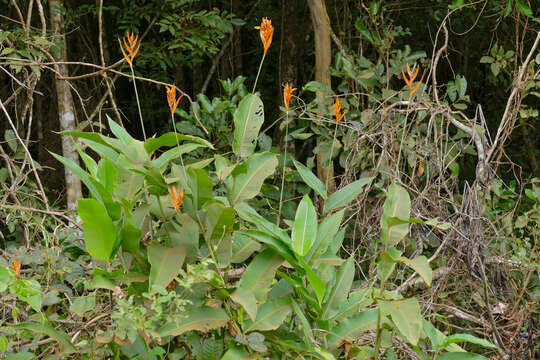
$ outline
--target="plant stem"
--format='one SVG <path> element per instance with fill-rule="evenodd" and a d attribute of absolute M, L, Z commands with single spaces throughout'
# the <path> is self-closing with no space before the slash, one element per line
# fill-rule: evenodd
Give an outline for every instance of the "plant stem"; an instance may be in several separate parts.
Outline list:
<path fill-rule="evenodd" d="M 135 91 L 137 104 L 138 105 L 138 109 L 143 135 L 144 140 L 146 141 L 146 136 L 143 119 L 140 104 L 136 82 L 133 67 L 130 63 L 131 74 L 132 72 L 133 83 Z"/>
<path fill-rule="evenodd" d="M 286 162 L 287 158 L 288 136 L 288 111 L 287 109 L 286 118 L 286 129 L 285 144 L 284 157 L 283 164 L 282 179 L 280 197 L 279 207 L 277 219 L 277 225 L 279 226 L 282 207 L 284 188 L 285 176 Z"/>
<path fill-rule="evenodd" d="M 328 184 L 330 172 L 330 167 L 332 163 L 332 161 L 333 149 L 336 137 L 338 123 L 336 120 L 336 123 L 333 137 L 333 141 L 332 141 L 330 154 L 328 167 L 327 170 L 327 174 L 325 182 L 325 188 L 327 194 L 328 192 Z M 324 163 L 323 166 L 324 168 Z"/>
<path fill-rule="evenodd" d="M 257 74 L 253 88 L 252 93 L 256 92 L 255 91 L 258 80 L 262 67 L 266 54 L 264 54 L 261 60 L 258 70 Z"/>
<path fill-rule="evenodd" d="M 184 175 L 187 182 L 187 175 L 185 167 L 183 160 L 182 154 L 179 147 L 178 133 L 177 132 L 174 119 L 174 114 L 171 114 L 171 116 L 173 127 L 175 133 L 177 144 L 179 155 L 182 167 L 184 171 Z"/>

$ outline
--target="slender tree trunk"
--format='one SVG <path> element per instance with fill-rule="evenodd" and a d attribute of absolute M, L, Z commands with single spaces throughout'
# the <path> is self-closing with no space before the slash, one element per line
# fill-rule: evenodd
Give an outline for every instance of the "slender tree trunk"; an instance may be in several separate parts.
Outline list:
<path fill-rule="evenodd" d="M 74 103 L 68 82 L 57 77 L 55 81 L 56 85 L 58 108 L 58 113 L 61 131 L 74 130 L 76 125 L 75 118 Z M 55 37 L 54 41 L 61 43 L 60 53 L 56 55 L 56 60 L 60 62 L 66 61 L 67 57 L 66 41 L 65 37 L 64 20 L 61 11 L 65 6 L 63 0 L 49 0 L 51 26 Z M 69 169 L 65 166 L 65 178 L 67 197 L 67 205 L 68 209 L 75 209 L 77 205 L 77 199 L 82 197 L 81 184 L 80 179 Z M 77 154 L 74 141 L 71 137 L 66 136 L 62 136 L 62 148 L 63 156 L 79 164 L 78 154 Z M 57 68 L 61 76 L 68 76 L 68 70 L 66 64 L 58 64 Z"/>
<path fill-rule="evenodd" d="M 331 88 L 331 80 L 329 72 L 329 68 L 331 63 L 331 31 L 330 22 L 324 0 L 308 0 L 308 2 L 314 30 L 315 42 L 315 55 L 316 59 L 315 70 L 315 80 Z M 323 165 L 324 152 L 317 154 L 317 175 L 322 182 L 326 183 L 327 173 L 329 178 L 328 183 L 328 192 L 331 193 L 335 191 L 336 186 L 333 177 L 334 173 L 333 168 L 333 162 L 330 163 L 329 168 L 325 168 Z M 324 104 L 325 92 L 317 91 L 317 97 L 321 106 Z"/>

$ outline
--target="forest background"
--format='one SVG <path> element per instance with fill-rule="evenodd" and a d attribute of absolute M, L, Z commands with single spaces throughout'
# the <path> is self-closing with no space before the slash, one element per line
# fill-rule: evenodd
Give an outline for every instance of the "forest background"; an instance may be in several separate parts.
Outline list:
<path fill-rule="evenodd" d="M 539 145 L 540 52 L 539 5 L 529 0 L 431 1 L 278 0 L 191 0 L 135 1 L 1 0 L 0 5 L 0 225 L 0 359 L 67 358 L 304 358 L 532 359 L 538 356 L 540 287 L 538 257 L 540 184 Z"/>

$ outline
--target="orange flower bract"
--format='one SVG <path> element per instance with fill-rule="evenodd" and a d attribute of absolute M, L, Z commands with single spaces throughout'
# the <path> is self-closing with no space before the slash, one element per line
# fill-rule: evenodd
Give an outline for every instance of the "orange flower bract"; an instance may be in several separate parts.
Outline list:
<path fill-rule="evenodd" d="M 125 59 L 129 64 L 131 66 L 134 58 L 137 54 L 140 48 L 140 41 L 138 41 L 138 35 L 136 35 L 132 33 L 128 33 L 123 39 L 123 43 L 126 49 L 125 52 L 123 47 L 121 45 L 120 47 Z"/>
<path fill-rule="evenodd" d="M 283 96 L 286 109 L 286 110 L 288 114 L 289 109 L 290 101 L 292 94 L 296 89 L 296 88 L 291 87 L 287 82 L 285 85 Z"/>
<path fill-rule="evenodd" d="M 12 269 L 15 273 L 15 278 L 18 278 L 20 273 L 21 264 L 16 258 L 13 260 Z"/>
<path fill-rule="evenodd" d="M 341 113 L 341 104 L 339 100 L 339 98 L 336 98 L 334 106 L 334 114 L 336 118 L 336 122 L 339 124 L 341 120 L 345 115 L 345 113 Z"/>
<path fill-rule="evenodd" d="M 171 116 L 174 116 L 175 111 L 180 101 L 184 95 L 183 92 L 177 100 L 176 97 L 176 88 L 175 86 L 169 87 L 167 85 L 166 89 L 167 93 L 167 99 L 169 107 L 171 112 Z"/>
<path fill-rule="evenodd" d="M 271 23 L 271 19 L 270 21 L 267 17 L 263 18 L 260 26 L 255 27 L 255 28 L 260 30 L 260 36 L 262 43 L 264 47 L 264 55 L 266 55 L 267 51 L 269 48 L 272 42 L 273 35 L 274 29 Z"/>
<path fill-rule="evenodd" d="M 424 71 L 421 78 L 417 85 L 416 84 L 413 88 L 413 83 L 417 76 L 420 68 L 415 65 L 412 70 L 410 68 L 407 62 L 406 66 L 407 74 L 409 76 L 406 76 L 402 68 L 402 73 L 403 79 L 411 91 L 410 92 L 411 95 L 415 95 L 414 94 L 419 88 L 422 82 L 424 75 Z"/>
<path fill-rule="evenodd" d="M 170 196 L 171 202 L 176 212 L 178 212 L 182 203 L 184 195 L 184 189 L 180 189 L 180 185 L 178 188 L 178 192 L 177 190 L 174 186 L 170 186 L 168 190 Z"/>

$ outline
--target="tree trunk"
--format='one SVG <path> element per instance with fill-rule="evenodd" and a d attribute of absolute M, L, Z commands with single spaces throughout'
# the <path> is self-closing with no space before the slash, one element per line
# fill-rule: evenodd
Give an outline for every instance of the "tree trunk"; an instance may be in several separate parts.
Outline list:
<path fill-rule="evenodd" d="M 58 108 L 58 113 L 61 131 L 74 130 L 76 125 L 75 120 L 74 103 L 68 82 L 57 77 L 55 81 L 56 85 Z M 51 26 L 55 37 L 54 41 L 61 43 L 60 52 L 56 56 L 56 60 L 60 62 L 66 61 L 67 57 L 66 41 L 65 37 L 64 20 L 60 9 L 65 8 L 63 0 L 50 0 L 49 3 L 50 10 Z M 67 198 L 67 205 L 68 209 L 75 209 L 77 205 L 77 199 L 82 197 L 81 184 L 80 179 L 69 169 L 65 166 L 65 178 Z M 63 156 L 79 164 L 78 154 L 77 154 L 74 141 L 71 137 L 66 136 L 62 136 L 62 148 Z M 58 64 L 57 68 L 60 76 L 68 76 L 67 64 Z"/>
<path fill-rule="evenodd" d="M 315 67 L 315 80 L 331 88 L 331 80 L 329 72 L 329 68 L 331 63 L 331 34 L 330 21 L 327 12 L 324 0 L 308 0 L 308 2 L 314 30 L 315 42 L 315 56 L 316 60 Z M 323 162 L 324 152 L 317 154 L 317 174 L 320 180 L 325 184 L 327 176 L 329 177 L 328 184 L 328 193 L 334 192 L 336 187 L 334 179 L 333 163 L 331 162 L 328 169 L 323 166 Z M 325 92 L 319 90 L 316 95 L 321 106 L 324 104 Z"/>

